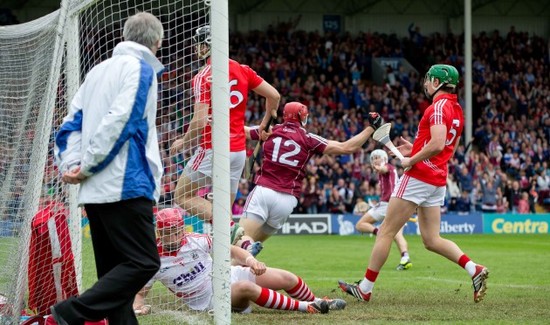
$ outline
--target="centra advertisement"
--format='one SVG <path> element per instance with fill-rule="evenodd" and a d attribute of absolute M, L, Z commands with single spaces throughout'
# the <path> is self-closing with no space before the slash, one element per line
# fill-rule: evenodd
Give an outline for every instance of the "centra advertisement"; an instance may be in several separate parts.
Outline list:
<path fill-rule="evenodd" d="M 484 233 L 505 234 L 549 234 L 550 214 L 483 214 L 484 223 L 483 221 Z"/>

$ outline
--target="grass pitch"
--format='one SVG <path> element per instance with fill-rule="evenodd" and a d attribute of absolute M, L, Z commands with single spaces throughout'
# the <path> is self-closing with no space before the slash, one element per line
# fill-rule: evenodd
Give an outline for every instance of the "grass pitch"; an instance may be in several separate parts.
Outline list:
<path fill-rule="evenodd" d="M 547 324 L 550 318 L 550 238 L 546 235 L 455 235 L 445 237 L 454 241 L 475 261 L 486 265 L 490 271 L 487 295 L 482 302 L 474 304 L 470 276 L 458 265 L 424 249 L 419 236 L 407 236 L 413 267 L 405 271 L 395 271 L 400 258 L 395 245 L 386 264 L 379 276 L 370 303 L 361 302 L 337 289 L 337 279 L 343 279 L 349 282 L 362 279 L 375 238 L 364 236 L 279 236 L 269 239 L 259 257 L 270 266 L 287 269 L 302 277 L 317 296 L 326 296 L 344 299 L 349 303 L 345 310 L 332 312 L 327 315 L 310 315 L 293 312 L 275 311 L 255 306 L 252 315 L 233 314 L 232 322 L 236 324 L 356 324 L 360 323 L 379 324 L 408 323 L 499 324 Z"/>
<path fill-rule="evenodd" d="M 548 324 L 550 317 L 550 239 L 548 235 L 457 235 L 445 237 L 456 242 L 469 257 L 489 268 L 490 272 L 487 295 L 483 301 L 477 304 L 473 302 L 473 292 L 469 275 L 456 264 L 424 249 L 419 236 L 407 236 L 413 267 L 405 271 L 396 271 L 395 268 L 399 261 L 399 253 L 394 245 L 389 259 L 379 276 L 370 303 L 361 302 L 342 292 L 337 286 L 337 280 L 356 281 L 363 277 L 375 238 L 367 236 L 304 236 L 276 236 L 268 240 L 259 258 L 269 266 L 286 269 L 302 277 L 318 297 L 343 298 L 349 303 L 345 310 L 332 312 L 326 315 L 312 315 L 296 312 L 271 310 L 253 305 L 253 313 L 246 315 L 232 314 L 232 324 L 394 324 L 404 323 L 411 324 Z M 150 295 L 154 313 L 147 316 L 139 317 L 140 324 L 209 324 L 211 319 L 208 315 L 185 312 L 174 300 L 174 296 L 157 282 Z M 96 279 L 90 240 L 86 238 L 83 243 L 83 288 L 89 288 Z M 4 264 L 9 255 L 6 250 L 0 249 L 0 262 Z M 8 245 L 5 238 L 0 243 L 5 249 Z M 163 311 L 159 306 L 164 303 Z"/>

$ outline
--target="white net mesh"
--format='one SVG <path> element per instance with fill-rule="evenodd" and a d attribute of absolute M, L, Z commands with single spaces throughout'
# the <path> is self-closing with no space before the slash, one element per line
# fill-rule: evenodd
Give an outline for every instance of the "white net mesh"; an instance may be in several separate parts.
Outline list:
<path fill-rule="evenodd" d="M 66 277 L 68 291 L 60 290 L 39 282 L 58 276 L 66 262 L 49 263 L 50 273 L 43 273 L 45 265 L 41 261 L 52 260 L 68 247 L 66 258 L 71 259 L 65 206 L 66 198 L 65 188 L 58 183 L 52 157 L 53 141 L 52 126 L 57 116 L 53 108 L 63 106 L 62 93 L 57 92 L 60 76 L 59 72 L 63 51 L 58 22 L 65 19 L 59 11 L 26 24 L 0 28 L 0 81 L 3 85 L 0 94 L 0 177 L 0 291 L 1 295 L 0 314 L 1 322 L 17 319 L 25 304 L 39 312 L 44 312 L 44 302 L 57 296 L 66 297 L 69 290 L 76 292 L 76 280 L 74 270 Z M 40 296 L 25 296 L 27 281 L 30 288 L 42 287 L 44 294 Z M 43 236 L 48 228 L 57 234 L 56 240 Z M 51 221 L 47 223 L 47 216 L 52 216 Z M 54 245 L 42 245 L 47 241 Z"/>
<path fill-rule="evenodd" d="M 193 152 L 194 148 L 175 155 L 170 155 L 170 147 L 187 129 L 193 113 L 192 80 L 205 62 L 196 56 L 192 36 L 197 28 L 210 23 L 210 1 L 179 0 L 135 1 L 125 0 L 86 1 L 66 0 L 68 23 L 62 22 L 63 34 L 55 33 L 60 11 L 31 23 L 0 29 L 0 82 L 4 85 L 0 89 L 0 227 L 0 314 L 5 319 L 18 319 L 21 312 L 31 314 L 48 314 L 50 304 L 77 292 L 82 292 L 93 285 L 96 280 L 94 257 L 87 220 L 76 207 L 76 188 L 63 185 L 53 161 L 53 144 L 55 133 L 67 112 L 67 105 L 83 77 L 93 66 L 110 57 L 114 46 L 122 40 L 122 29 L 126 18 L 140 11 L 147 11 L 158 17 L 164 25 L 165 39 L 156 57 L 167 67 L 159 80 L 159 95 L 157 117 L 157 127 L 164 171 L 158 208 L 177 207 L 184 214 L 186 230 L 201 233 L 209 232 L 210 227 L 196 215 L 192 205 L 184 209 L 176 206 L 175 191 L 178 178 Z M 208 313 L 193 311 L 178 297 L 157 281 L 147 295 L 146 304 L 151 306 L 151 313 L 138 319 L 143 324 L 206 323 L 212 320 Z M 206 196 L 211 188 L 204 179 L 199 179 L 200 188 L 192 188 L 192 195 Z M 48 85 L 56 59 L 63 64 L 54 72 L 57 87 Z M 56 36 L 62 36 L 61 51 L 55 51 Z M 53 287 L 45 289 L 43 285 L 49 281 Z M 41 218 L 31 226 L 32 217 Z M 79 15 L 73 26 L 70 18 Z M 212 300 L 228 298 L 215 296 Z M 27 264 L 29 268 L 27 287 Z"/>

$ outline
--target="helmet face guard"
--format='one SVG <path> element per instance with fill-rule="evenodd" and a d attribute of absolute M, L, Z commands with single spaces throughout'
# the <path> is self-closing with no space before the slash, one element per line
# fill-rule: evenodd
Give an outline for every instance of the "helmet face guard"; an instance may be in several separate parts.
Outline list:
<path fill-rule="evenodd" d="M 304 105 L 298 102 L 289 102 L 284 106 L 283 113 L 283 119 L 285 122 L 290 121 L 295 121 L 301 123 L 302 126 L 305 126 L 307 124 L 308 116 L 309 115 L 307 106 Z"/>
<path fill-rule="evenodd" d="M 164 250 L 171 252 L 176 251 L 180 249 L 184 233 L 185 233 L 183 217 L 180 211 L 175 208 L 167 208 L 159 211 L 156 215 L 156 222 L 157 236 L 161 242 Z"/>
<path fill-rule="evenodd" d="M 211 31 L 209 25 L 206 25 L 199 28 L 195 31 L 195 35 L 193 37 L 193 42 L 195 45 L 195 50 L 199 59 L 204 59 L 209 57 L 211 53 Z"/>
<path fill-rule="evenodd" d="M 428 89 L 424 86 L 424 92 L 427 97 L 431 99 L 435 93 L 445 86 L 454 89 L 458 85 L 459 79 L 459 75 L 458 71 L 454 66 L 443 64 L 437 64 L 431 66 L 424 78 L 424 85 L 428 82 L 433 83 L 435 79 L 438 79 L 440 84 L 430 96 Z"/>

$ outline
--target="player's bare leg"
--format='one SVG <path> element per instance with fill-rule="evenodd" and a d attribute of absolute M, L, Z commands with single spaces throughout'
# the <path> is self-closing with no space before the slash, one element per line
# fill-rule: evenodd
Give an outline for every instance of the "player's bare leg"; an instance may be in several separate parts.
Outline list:
<path fill-rule="evenodd" d="M 339 282 L 339 287 L 345 292 L 361 300 L 366 301 L 370 300 L 373 287 L 380 270 L 387 260 L 391 247 L 392 242 L 397 234 L 403 227 L 415 210 L 417 205 L 415 203 L 398 198 L 392 197 L 389 202 L 387 212 L 384 221 L 379 229 L 374 246 L 372 250 L 371 256 L 367 270 L 363 279 L 358 285 L 347 283 L 341 280 Z"/>
<path fill-rule="evenodd" d="M 397 270 L 406 270 L 412 267 L 412 263 L 408 254 L 408 244 L 405 238 L 404 239 L 403 231 L 404 227 L 402 227 L 395 236 L 394 240 L 401 254 L 401 258 L 400 262 L 397 267 Z"/>
<path fill-rule="evenodd" d="M 409 218 L 414 212 L 417 206 L 415 203 L 395 197 L 392 197 L 388 206 L 387 213 L 384 221 L 379 229 L 371 255 L 368 267 L 371 271 L 379 272 L 382 267 L 385 263 L 389 254 L 392 242 L 397 234 L 403 227 Z"/>
<path fill-rule="evenodd" d="M 364 233 L 371 233 L 375 234 L 375 229 L 377 229 L 378 228 L 373 225 L 377 222 L 370 214 L 366 213 L 365 213 L 356 224 L 355 227 L 359 232 Z"/>
<path fill-rule="evenodd" d="M 445 239 L 440 236 L 440 225 L 441 215 L 439 206 L 433 207 L 418 207 L 418 216 L 420 231 L 425 248 L 431 251 L 443 256 L 452 261 L 455 262 L 464 254 L 458 246 L 452 241 Z"/>
<path fill-rule="evenodd" d="M 328 301 L 322 300 L 316 300 L 307 301 L 299 300 L 294 297 L 289 297 L 276 291 L 289 286 L 291 280 L 298 284 L 297 277 L 289 272 L 277 269 L 268 268 L 266 272 L 260 276 L 256 278 L 256 283 L 249 281 L 237 281 L 231 285 L 231 304 L 233 309 L 242 310 L 246 310 L 249 306 L 250 300 L 260 306 L 275 309 L 300 311 L 310 313 L 327 313 L 329 309 Z M 310 293 L 312 297 L 315 297 Z"/>
<path fill-rule="evenodd" d="M 243 217 L 240 220 L 240 226 L 244 228 L 246 236 L 250 237 L 253 241 L 257 241 L 264 242 L 271 236 L 271 234 L 267 234 L 263 231 L 264 223 L 259 222 L 254 219 Z"/>
<path fill-rule="evenodd" d="M 323 300 L 327 302 L 330 310 L 340 310 L 345 308 L 346 302 L 341 299 L 333 299 L 316 297 L 306 283 L 298 276 L 288 271 L 275 268 L 267 268 L 266 273 L 260 277 L 256 277 L 256 282 L 259 286 L 277 291 L 280 290 L 284 290 L 292 298 L 300 301 L 319 302 Z"/>
<path fill-rule="evenodd" d="M 203 182 L 192 182 L 186 175 L 181 175 L 177 183 L 175 191 L 175 200 L 178 205 L 193 215 L 197 215 L 201 219 L 205 221 L 212 221 L 212 203 L 208 200 L 201 197 L 197 196 L 197 191 L 201 188 L 207 186 L 206 180 Z"/>
<path fill-rule="evenodd" d="M 442 238 L 439 234 L 440 228 L 440 207 L 419 207 L 418 214 L 420 230 L 424 246 L 429 250 L 437 253 L 458 264 L 468 272 L 472 279 L 474 292 L 474 300 L 476 303 L 481 301 L 485 297 L 487 286 L 487 279 L 490 271 L 485 267 L 472 261 L 453 241 Z"/>

